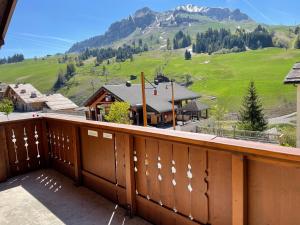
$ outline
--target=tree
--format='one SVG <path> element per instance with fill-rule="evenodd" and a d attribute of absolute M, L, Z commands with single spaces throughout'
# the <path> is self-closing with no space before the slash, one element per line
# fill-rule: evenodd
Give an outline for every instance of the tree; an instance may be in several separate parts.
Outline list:
<path fill-rule="evenodd" d="M 190 51 L 186 50 L 185 53 L 185 60 L 191 60 L 192 56 Z"/>
<path fill-rule="evenodd" d="M 74 63 L 68 63 L 67 66 L 66 74 L 66 78 L 68 79 L 74 76 L 76 71 L 76 67 L 75 67 Z"/>
<path fill-rule="evenodd" d="M 168 37 L 167 42 L 167 50 L 171 50 L 172 48 L 170 39 Z"/>
<path fill-rule="evenodd" d="M 109 122 L 125 124 L 130 124 L 129 112 L 130 108 L 130 104 L 126 102 L 116 102 L 111 105 L 108 115 L 105 116 L 105 119 Z"/>
<path fill-rule="evenodd" d="M 295 50 L 296 49 L 300 49 L 300 35 L 298 35 L 294 45 Z"/>
<path fill-rule="evenodd" d="M 65 85 L 66 80 L 64 72 L 61 68 L 58 72 L 57 77 L 57 79 L 55 83 L 54 82 L 53 90 L 56 91 Z"/>
<path fill-rule="evenodd" d="M 219 129 L 223 126 L 222 125 L 221 121 L 223 121 L 225 116 L 227 112 L 227 111 L 224 107 L 219 105 L 214 105 L 216 106 L 212 107 L 211 112 L 211 117 L 215 120 L 217 124 L 217 128 Z"/>
<path fill-rule="evenodd" d="M 252 81 L 251 80 L 248 90 L 248 92 L 244 98 L 240 112 L 238 125 L 240 129 L 255 131 L 264 131 L 267 127 L 267 122 L 264 116 L 263 112 L 263 108 L 258 95 L 257 94 L 254 82 Z"/>
<path fill-rule="evenodd" d="M 3 112 L 7 117 L 7 119 L 9 119 L 8 117 L 10 113 L 12 113 L 14 109 L 14 106 L 12 101 L 8 99 L 3 99 L 0 103 L 0 112 Z"/>

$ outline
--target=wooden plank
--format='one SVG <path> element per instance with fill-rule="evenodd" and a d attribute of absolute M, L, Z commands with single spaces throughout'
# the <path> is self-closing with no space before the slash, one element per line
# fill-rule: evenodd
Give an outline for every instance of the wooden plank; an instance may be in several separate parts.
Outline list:
<path fill-rule="evenodd" d="M 41 143 L 40 148 L 41 154 L 44 160 L 44 167 L 46 167 L 46 168 L 50 166 L 50 158 L 49 151 L 50 151 L 49 147 L 48 136 L 47 136 L 49 131 L 48 129 L 47 122 L 44 120 L 43 119 L 41 126 L 41 131 L 40 135 Z"/>
<path fill-rule="evenodd" d="M 225 225 L 232 224 L 232 183 L 231 179 L 232 173 L 231 168 L 232 164 L 231 160 L 231 154 L 224 152 L 212 151 L 208 151 L 208 187 L 209 209 L 209 214 L 208 216 L 209 220 L 209 224 Z"/>
<path fill-rule="evenodd" d="M 74 154 L 74 164 L 75 176 L 75 180 L 77 185 L 81 185 L 82 181 L 82 170 L 81 153 L 81 142 L 80 137 L 81 139 L 80 132 L 80 128 L 78 127 L 74 127 L 72 130 L 72 135 Z M 63 151 L 61 154 L 63 153 L 64 155 Z"/>
<path fill-rule="evenodd" d="M 134 170 L 133 151 L 133 137 L 130 135 L 126 135 L 123 143 L 125 150 L 125 160 L 126 168 L 125 166 L 126 174 L 126 198 L 127 204 L 130 208 L 130 214 L 131 216 L 135 215 L 136 210 L 135 193 L 136 188 L 135 187 Z"/>
<path fill-rule="evenodd" d="M 247 223 L 247 193 L 246 186 L 247 188 L 246 179 L 246 160 L 244 156 L 243 155 L 239 155 L 233 154 L 232 157 L 232 225 L 246 225 Z"/>
<path fill-rule="evenodd" d="M 188 147 L 187 145 L 177 144 L 173 144 L 173 159 L 175 163 L 174 167 L 175 167 L 176 171 L 174 174 L 174 180 L 176 183 L 175 187 L 174 185 L 175 195 L 175 207 L 178 212 L 190 217 L 191 211 L 190 193 L 188 189 L 189 181 L 187 175 L 189 159 L 188 154 Z"/>
<path fill-rule="evenodd" d="M 1 145 L 0 152 L 0 182 L 6 181 L 7 177 L 8 179 L 9 169 L 8 164 L 8 160 L 7 156 L 8 152 L 6 140 L 5 130 L 3 126 L 0 126 L 0 147 Z"/>
<path fill-rule="evenodd" d="M 120 186 L 124 187 L 126 186 L 126 182 L 125 171 L 126 170 L 125 165 L 125 151 L 126 145 L 124 145 L 128 135 L 124 134 L 116 133 L 115 136 L 115 146 L 116 164 L 116 176 L 117 184 Z M 132 150 L 133 152 L 133 149 Z"/>
<path fill-rule="evenodd" d="M 202 148 L 190 147 L 189 152 L 189 162 L 191 166 L 192 177 L 191 182 L 192 189 L 191 196 L 191 214 L 194 219 L 204 224 L 208 223 L 208 199 L 207 195 L 208 189 L 208 184 L 206 183 L 207 177 L 207 150 Z"/>
<path fill-rule="evenodd" d="M 136 152 L 137 161 L 136 164 L 136 168 L 137 170 L 135 174 L 136 186 L 136 188 L 138 192 L 138 194 L 143 195 L 145 198 L 148 194 L 147 183 L 146 172 L 145 161 L 146 157 L 145 140 L 144 138 L 139 137 L 135 137 L 134 140 L 134 148 Z"/>
<path fill-rule="evenodd" d="M 162 179 L 160 183 L 161 192 L 160 193 L 162 204 L 167 207 L 171 209 L 175 206 L 174 189 L 172 185 L 172 182 L 173 176 L 171 172 L 172 162 L 172 143 L 163 141 L 159 141 L 159 155 L 161 159 L 161 173 Z"/>
<path fill-rule="evenodd" d="M 260 161 L 248 160 L 248 224 L 251 225 L 259 224 L 294 225 L 298 225 L 300 220 L 299 207 L 300 209 L 300 196 L 299 192 L 300 188 L 300 169 L 296 167 L 288 167 L 280 165 L 272 164 Z"/>
<path fill-rule="evenodd" d="M 146 150 L 148 157 L 148 166 L 147 164 L 148 171 L 147 182 L 148 190 L 148 194 L 151 200 L 156 202 L 159 203 L 160 201 L 160 187 L 158 177 L 159 174 L 157 165 L 158 161 L 158 144 L 157 140 L 151 139 L 146 139 Z"/>

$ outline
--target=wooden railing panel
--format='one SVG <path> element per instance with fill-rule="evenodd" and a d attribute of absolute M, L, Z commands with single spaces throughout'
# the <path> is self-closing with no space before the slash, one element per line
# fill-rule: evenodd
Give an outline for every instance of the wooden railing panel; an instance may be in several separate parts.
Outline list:
<path fill-rule="evenodd" d="M 56 122 L 54 121 L 49 121 L 47 124 L 48 131 L 49 155 L 51 165 L 59 171 L 68 176 L 75 178 L 75 166 L 74 168 L 75 158 L 76 144 L 77 138 L 75 134 L 76 130 L 75 126 L 67 123 Z"/>
<path fill-rule="evenodd" d="M 114 138 L 114 134 L 108 131 L 104 131 L 100 129 L 94 129 L 87 127 L 81 127 L 81 141 L 82 163 L 82 169 L 104 179 L 116 184 L 115 156 Z M 103 137 L 107 135 L 107 138 Z"/>
<path fill-rule="evenodd" d="M 6 140 L 8 154 L 9 164 L 11 175 L 15 175 L 27 172 L 42 167 L 43 160 L 43 156 L 41 140 L 42 140 L 41 124 L 41 120 L 29 120 L 20 122 L 10 123 L 5 126 Z"/>
<path fill-rule="evenodd" d="M 6 180 L 9 176 L 9 169 L 8 156 L 8 152 L 6 140 L 5 128 L 4 126 L 0 126 L 0 182 L 6 181 Z"/>
<path fill-rule="evenodd" d="M 290 165 L 285 165 L 267 162 L 248 160 L 248 167 L 248 225 L 261 225 L 266 224 L 275 225 L 298 225 L 300 220 L 300 215 L 299 211 L 300 205 L 300 167 L 292 164 Z"/>

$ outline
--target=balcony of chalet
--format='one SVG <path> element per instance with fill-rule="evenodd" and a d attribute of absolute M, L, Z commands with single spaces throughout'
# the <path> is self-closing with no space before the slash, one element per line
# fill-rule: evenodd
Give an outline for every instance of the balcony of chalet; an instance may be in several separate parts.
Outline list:
<path fill-rule="evenodd" d="M 268 144 L 228 139 L 213 136 L 175 131 L 83 120 L 76 118 L 52 114 L 46 114 L 41 117 L 0 122 L 0 224 L 106 224 L 129 224 L 204 225 L 300 225 L 300 220 L 300 150 Z"/>

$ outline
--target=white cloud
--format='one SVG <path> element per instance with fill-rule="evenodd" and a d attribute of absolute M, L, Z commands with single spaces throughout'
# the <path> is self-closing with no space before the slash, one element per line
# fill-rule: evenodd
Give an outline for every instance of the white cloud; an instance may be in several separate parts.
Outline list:
<path fill-rule="evenodd" d="M 30 33 L 15 33 L 18 35 L 28 37 L 38 38 L 43 39 L 54 40 L 63 42 L 71 44 L 75 42 L 74 40 L 64 38 L 55 36 L 43 35 L 34 34 Z"/>

